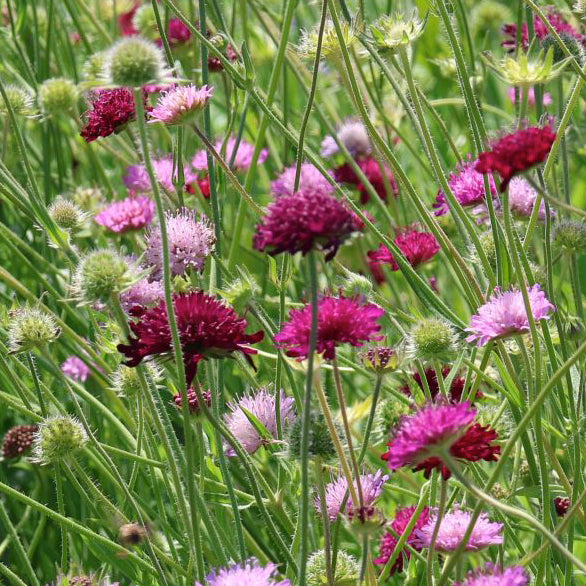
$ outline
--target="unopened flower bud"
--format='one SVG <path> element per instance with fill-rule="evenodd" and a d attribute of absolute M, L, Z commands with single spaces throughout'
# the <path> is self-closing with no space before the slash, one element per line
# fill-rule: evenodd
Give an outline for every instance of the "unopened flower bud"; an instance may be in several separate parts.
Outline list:
<path fill-rule="evenodd" d="M 14 114 L 26 116 L 32 114 L 34 107 L 34 101 L 32 95 L 25 89 L 14 85 L 10 85 L 4 88 L 8 101 L 12 107 Z M 0 115 L 5 116 L 8 114 L 8 107 L 0 94 Z"/>
<path fill-rule="evenodd" d="M 334 586 L 356 586 L 358 583 L 360 572 L 359 564 L 355 558 L 342 550 L 338 550 L 336 561 L 335 573 L 333 577 L 333 582 Z M 308 586 L 324 586 L 328 584 L 326 569 L 325 553 L 323 549 L 315 552 L 308 558 L 307 563 L 306 579 Z"/>
<path fill-rule="evenodd" d="M 186 390 L 189 412 L 191 414 L 199 414 L 201 410 L 201 406 L 195 388 L 191 387 Z M 208 390 L 202 390 L 201 393 L 204 402 L 207 407 L 211 407 L 211 392 Z M 182 408 L 182 397 L 180 393 L 176 393 L 173 397 L 173 400 L 176 406 L 180 409 Z"/>
<path fill-rule="evenodd" d="M 388 15 L 384 15 L 379 18 L 371 25 L 370 29 L 372 40 L 380 53 L 384 55 L 391 55 L 410 46 L 423 32 L 426 22 L 419 19 L 417 12 L 416 10 L 409 16 L 405 18 L 402 14 Z"/>
<path fill-rule="evenodd" d="M 339 64 L 342 58 L 342 53 L 337 34 L 332 21 L 326 21 L 322 37 L 321 52 L 321 56 L 324 60 Z M 317 27 L 310 31 L 302 31 L 302 34 L 298 50 L 302 57 L 309 59 L 315 59 L 319 37 L 319 30 Z M 356 31 L 354 23 L 340 22 L 344 44 L 349 48 L 356 40 Z"/>
<path fill-rule="evenodd" d="M 121 364 L 112 373 L 110 379 L 111 388 L 115 391 L 118 396 L 128 398 L 132 398 L 138 395 L 141 390 L 141 386 L 137 369 Z M 158 366 L 153 362 L 148 362 L 145 366 L 149 378 L 156 384 L 162 377 L 162 373 Z"/>
<path fill-rule="evenodd" d="M 53 116 L 69 112 L 74 106 L 77 99 L 77 90 L 74 83 L 70 80 L 65 78 L 53 78 L 42 83 L 39 89 L 38 96 L 39 107 L 46 116 Z"/>
<path fill-rule="evenodd" d="M 143 38 L 154 41 L 159 37 L 157 23 L 154 11 L 150 3 L 147 3 L 139 6 L 134 15 L 132 21 L 134 27 Z"/>
<path fill-rule="evenodd" d="M 349 271 L 345 271 L 345 278 L 342 284 L 341 289 L 345 296 L 352 297 L 361 296 L 368 297 L 373 292 L 373 283 L 368 277 Z"/>
<path fill-rule="evenodd" d="M 586 224 L 580 221 L 566 220 L 562 220 L 556 223 L 553 232 L 553 239 L 554 243 L 565 251 L 572 253 L 580 253 L 586 251 Z"/>
<path fill-rule="evenodd" d="M 14 459 L 26 454 L 31 448 L 35 434 L 38 430 L 38 425 L 18 425 L 8 430 L 4 436 L 2 443 L 2 457 L 5 459 Z"/>
<path fill-rule="evenodd" d="M 457 337 L 455 331 L 451 325 L 442 319 L 431 317 L 433 318 L 425 318 L 418 322 L 411 330 L 408 343 L 409 351 L 412 357 L 427 361 L 440 360 L 449 359 L 456 349 Z"/>
<path fill-rule="evenodd" d="M 387 374 L 396 371 L 401 362 L 401 358 L 396 349 L 388 347 L 373 347 L 368 349 L 360 355 L 361 360 L 366 369 L 380 375 Z"/>
<path fill-rule="evenodd" d="M 27 306 L 16 310 L 11 313 L 11 317 L 8 329 L 8 345 L 11 353 L 26 352 L 36 349 L 42 349 L 48 344 L 56 339 L 60 334 L 61 330 L 56 324 L 52 316 L 38 308 L 32 308 Z"/>
<path fill-rule="evenodd" d="M 103 195 L 100 189 L 88 187 L 79 187 L 73 192 L 72 197 L 73 201 L 85 212 L 93 212 L 101 206 L 103 199 Z"/>
<path fill-rule="evenodd" d="M 209 40 L 212 45 L 218 49 L 222 51 L 227 48 L 228 44 L 228 39 L 224 34 L 220 33 L 215 33 Z"/>
<path fill-rule="evenodd" d="M 564 517 L 567 512 L 570 506 L 570 499 L 566 497 L 555 497 L 553 500 L 556 513 L 559 517 Z"/>
<path fill-rule="evenodd" d="M 78 205 L 74 202 L 65 198 L 58 196 L 49 207 L 49 214 L 56 224 L 64 230 L 75 230 L 82 224 L 85 217 L 84 213 Z"/>
<path fill-rule="evenodd" d="M 493 497 L 499 500 L 505 500 L 508 498 L 509 494 L 507 490 L 499 483 L 495 483 L 491 489 L 491 493 Z"/>
<path fill-rule="evenodd" d="M 565 46 L 580 65 L 584 65 L 585 54 L 583 45 L 577 38 L 565 32 L 558 32 L 558 34 Z M 556 63 L 565 60 L 567 56 L 553 35 L 549 34 L 541 40 L 541 46 L 543 50 L 547 52 L 551 48 L 553 48 L 553 61 Z"/>
<path fill-rule="evenodd" d="M 106 56 L 104 52 L 98 52 L 91 55 L 85 62 L 82 68 L 82 75 L 84 79 L 89 80 L 94 80 L 98 79 L 101 75 L 104 69 L 105 61 Z"/>
<path fill-rule="evenodd" d="M 68 415 L 59 415 L 44 420 L 40 425 L 33 442 L 33 454 L 36 461 L 42 464 L 52 464 L 69 458 L 84 447 L 89 439 L 83 426 L 75 417 Z"/>
<path fill-rule="evenodd" d="M 409 405 L 400 401 L 389 399 L 381 402 L 377 408 L 375 415 L 374 430 L 376 438 L 380 443 L 388 441 L 391 431 L 395 428 L 401 417 L 410 413 Z"/>
<path fill-rule="evenodd" d="M 234 281 L 224 290 L 217 292 L 239 313 L 244 313 L 248 308 L 250 303 L 261 290 L 252 276 L 247 274 L 242 274 L 242 276 Z"/>
<path fill-rule="evenodd" d="M 309 449 L 308 451 L 311 456 L 319 457 L 325 460 L 329 459 L 335 455 L 335 449 L 329 429 L 322 414 L 314 412 L 310 413 L 309 430 Z M 288 439 L 289 447 L 289 453 L 292 458 L 299 458 L 301 454 L 302 430 L 302 417 L 297 417 L 291 426 Z"/>
<path fill-rule="evenodd" d="M 105 73 L 108 80 L 115 85 L 125 87 L 140 87 L 147 84 L 160 82 L 165 74 L 164 58 L 161 52 L 154 43 L 139 37 L 127 37 L 115 44 L 108 52 L 105 67 Z"/>

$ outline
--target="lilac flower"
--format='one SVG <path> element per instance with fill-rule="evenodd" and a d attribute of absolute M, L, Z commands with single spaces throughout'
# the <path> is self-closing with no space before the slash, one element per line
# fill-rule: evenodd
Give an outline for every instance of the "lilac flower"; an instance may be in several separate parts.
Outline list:
<path fill-rule="evenodd" d="M 472 518 L 472 514 L 467 511 L 456 509 L 451 512 L 446 513 L 441 520 L 435 545 L 436 551 L 447 553 L 455 551 L 460 544 Z M 490 521 L 485 513 L 481 513 L 475 524 L 464 551 L 476 551 L 492 545 L 500 545 L 503 541 L 502 532 L 503 524 Z M 437 520 L 437 514 L 432 514 L 428 522 L 423 528 L 416 530 L 415 534 L 422 547 L 429 547 Z"/>
<path fill-rule="evenodd" d="M 196 219 L 196 212 L 183 208 L 173 214 L 167 211 L 166 222 L 171 270 L 173 275 L 183 275 L 189 267 L 199 271 L 203 270 L 205 259 L 212 253 L 215 240 L 215 234 L 207 218 Z M 160 228 L 155 226 L 149 233 L 147 240 L 146 258 L 149 264 L 156 267 L 155 277 L 158 278 L 162 274 L 163 264 L 163 255 Z"/>
<path fill-rule="evenodd" d="M 330 520 L 335 521 L 339 514 L 343 512 L 349 515 L 352 515 L 353 506 L 350 498 L 347 499 L 344 511 L 341 510 L 342 504 L 348 490 L 348 482 L 345 476 L 341 476 L 336 479 L 325 486 L 325 496 L 327 513 Z M 384 475 L 380 469 L 374 474 L 365 474 L 360 476 L 360 482 L 362 490 L 365 508 L 371 507 L 376 499 L 381 495 L 383 485 L 388 479 L 389 475 Z M 315 507 L 318 512 L 321 510 L 319 497 L 315 498 Z M 356 481 L 354 485 L 356 491 L 358 490 Z"/>
<path fill-rule="evenodd" d="M 529 582 L 529 578 L 525 572 L 524 568 L 520 566 L 515 566 L 507 568 L 500 568 L 491 563 L 487 563 L 483 569 L 478 569 L 474 572 L 470 572 L 463 583 L 457 583 L 453 586 L 526 586 Z"/>
<path fill-rule="evenodd" d="M 206 581 L 205 585 L 198 582 L 195 586 L 290 586 L 290 580 L 279 580 L 274 577 L 277 569 L 277 565 L 270 562 L 263 567 L 256 559 L 252 558 L 242 565 L 235 564 L 229 568 L 224 568 L 218 569 L 206 576 Z"/>
<path fill-rule="evenodd" d="M 470 326 L 464 330 L 471 333 L 466 339 L 467 343 L 476 341 L 478 346 L 484 346 L 490 341 L 516 334 L 529 332 L 529 324 L 521 290 L 504 291 L 495 288 L 495 297 L 477 309 L 477 314 L 472 316 Z M 527 290 L 530 306 L 534 321 L 538 321 L 549 318 L 550 312 L 555 311 L 555 307 L 548 301 L 539 285 L 535 284 Z"/>
<path fill-rule="evenodd" d="M 528 91 L 527 97 L 527 101 L 530 106 L 534 106 L 536 102 L 535 101 L 535 95 L 534 88 L 530 87 Z M 547 106 L 552 104 L 552 100 L 551 95 L 547 92 L 543 92 L 543 106 Z M 507 95 L 512 104 L 516 103 L 515 102 L 515 87 L 510 87 L 507 91 Z M 520 98 L 520 92 L 519 94 L 519 100 Z"/>
<path fill-rule="evenodd" d="M 244 396 L 239 401 L 228 404 L 230 411 L 225 417 L 225 422 L 227 426 L 248 453 L 253 453 L 267 441 L 255 428 L 247 416 L 246 412 L 253 415 L 265 428 L 274 440 L 277 435 L 275 395 L 267 389 L 260 389 L 254 395 Z M 295 407 L 293 398 L 287 397 L 284 392 L 280 390 L 280 414 L 282 427 L 292 423 L 295 418 Z M 226 446 L 226 453 L 229 457 L 237 455 L 232 447 Z"/>
<path fill-rule="evenodd" d="M 151 191 L 151 184 L 145 167 L 141 164 L 128 166 L 122 176 L 122 180 L 124 184 L 131 193 L 143 193 Z M 167 191 L 174 192 L 174 186 L 173 181 L 177 176 L 177 171 L 174 167 L 171 155 L 152 160 L 154 174 L 158 181 Z M 187 164 L 184 169 L 185 185 L 196 180 L 197 176 L 193 172 Z"/>
<path fill-rule="evenodd" d="M 297 192 L 306 196 L 319 195 L 321 196 L 333 194 L 334 188 L 315 166 L 310 163 L 303 163 L 301 167 L 299 184 Z M 296 166 L 294 165 L 285 169 L 271 185 L 272 194 L 276 197 L 286 195 L 293 195 L 296 170 Z"/>
<path fill-rule="evenodd" d="M 254 153 L 254 145 L 253 145 L 241 139 L 233 161 L 232 168 L 237 171 L 243 171 L 247 170 L 252 162 Z M 191 162 L 193 169 L 200 171 L 207 171 L 208 167 L 207 160 L 207 150 L 200 150 L 194 156 Z M 236 138 L 232 136 L 226 141 L 226 152 L 225 159 L 228 164 L 231 161 L 236 143 Z M 262 164 L 267 159 L 268 153 L 268 149 L 262 149 L 259 153 L 257 160 L 257 164 Z M 218 139 L 214 146 L 215 150 L 220 154 L 223 141 Z"/>
<path fill-rule="evenodd" d="M 528 181 L 522 177 L 515 177 L 510 181 L 508 190 L 509 198 L 509 208 L 514 214 L 525 217 L 530 217 L 538 194 Z M 542 220 L 545 220 L 545 203 L 543 199 L 540 205 L 538 217 Z"/>
<path fill-rule="evenodd" d="M 155 307 L 164 297 L 164 290 L 160 281 L 149 281 L 146 277 L 137 282 L 128 290 L 121 294 L 120 299 L 124 310 L 128 311 L 133 307 L 137 306 L 146 307 Z"/>
<path fill-rule="evenodd" d="M 79 382 L 85 382 L 87 379 L 90 371 L 89 367 L 77 356 L 73 355 L 67 358 L 61 365 L 61 372 L 73 380 Z"/>
<path fill-rule="evenodd" d="M 178 86 L 162 94 L 159 99 L 156 106 L 150 113 L 150 122 L 161 122 L 167 125 L 175 125 L 184 124 L 190 121 L 197 113 L 203 109 L 213 93 L 213 89 L 205 85 L 199 89 L 195 86 L 191 84 L 186 86 Z"/>
<path fill-rule="evenodd" d="M 110 204 L 93 218 L 100 225 L 115 233 L 123 233 L 134 230 L 138 230 L 148 225 L 152 220 L 155 209 L 155 205 L 153 201 L 145 196 L 134 197 L 132 196 Z"/>
<path fill-rule="evenodd" d="M 347 149 L 353 158 L 362 158 L 368 156 L 371 152 L 371 143 L 366 128 L 362 122 L 354 120 L 348 120 L 338 129 L 337 134 L 338 139 Z M 339 152 L 339 148 L 336 142 L 332 136 L 326 136 L 322 142 L 320 150 L 321 157 L 328 158 Z"/>

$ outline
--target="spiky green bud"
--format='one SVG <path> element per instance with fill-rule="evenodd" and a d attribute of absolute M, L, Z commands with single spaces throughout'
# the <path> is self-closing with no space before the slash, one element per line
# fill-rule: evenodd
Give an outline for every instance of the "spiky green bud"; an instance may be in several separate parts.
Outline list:
<path fill-rule="evenodd" d="M 33 442 L 33 455 L 35 460 L 42 464 L 51 464 L 62 461 L 69 458 L 82 449 L 87 444 L 88 438 L 87 433 L 82 425 L 75 417 L 68 415 L 58 415 L 58 416 L 47 418 L 39 425 L 39 429 Z"/>

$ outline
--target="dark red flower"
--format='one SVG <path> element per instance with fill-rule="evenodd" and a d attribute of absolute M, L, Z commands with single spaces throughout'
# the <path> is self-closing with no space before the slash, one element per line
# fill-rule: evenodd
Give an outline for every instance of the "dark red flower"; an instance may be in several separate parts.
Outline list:
<path fill-rule="evenodd" d="M 415 268 L 426 262 L 435 256 L 440 249 L 439 245 L 433 234 L 422 231 L 416 226 L 399 231 L 394 240 L 394 242 L 398 247 L 411 265 Z M 393 256 L 389 250 L 385 245 L 381 244 L 376 250 L 367 252 L 369 267 L 377 283 L 384 283 L 384 275 L 381 269 L 381 265 L 388 264 L 391 271 L 397 271 L 399 268 Z"/>
<path fill-rule="evenodd" d="M 2 444 L 2 455 L 4 459 L 11 459 L 16 458 L 24 454 L 30 449 L 33 442 L 34 436 L 38 429 L 38 425 L 19 425 L 8 430 L 4 436 Z"/>
<path fill-rule="evenodd" d="M 194 388 L 190 387 L 186 390 L 187 396 L 188 406 L 190 414 L 197 414 L 201 411 L 201 406 L 198 397 Z M 201 392 L 205 405 L 209 407 L 211 406 L 211 392 L 208 390 L 202 390 Z M 182 398 L 180 393 L 178 393 L 173 396 L 173 400 L 175 404 L 180 409 L 182 405 Z"/>
<path fill-rule="evenodd" d="M 105 137 L 123 130 L 127 123 L 135 119 L 135 107 L 133 93 L 124 87 L 115 89 L 99 90 L 90 93 L 90 101 L 91 109 L 86 112 L 86 123 L 80 134 L 88 144 L 100 137 Z M 142 94 L 146 110 L 151 109 L 146 106 L 146 94 Z"/>
<path fill-rule="evenodd" d="M 369 181 L 379 196 L 386 201 L 387 191 L 383 176 L 381 172 L 381 167 L 373 156 L 365 158 L 357 159 L 356 163 Z M 366 188 L 362 183 L 348 162 L 346 162 L 334 170 L 334 177 L 338 182 L 351 184 L 357 189 L 360 194 L 360 202 L 363 204 L 367 202 L 369 198 Z M 383 165 L 388 181 L 390 187 L 394 196 L 397 196 L 397 185 L 392 174 L 390 169 L 385 165 Z"/>
<path fill-rule="evenodd" d="M 566 497 L 567 498 L 561 497 L 555 497 L 553 500 L 556 512 L 559 517 L 564 517 L 567 512 L 569 508 L 570 504 L 570 499 Z"/>
<path fill-rule="evenodd" d="M 196 372 L 198 361 L 208 358 L 220 358 L 228 356 L 234 352 L 242 352 L 252 365 L 249 355 L 257 352 L 246 345 L 261 341 L 264 333 L 260 331 L 250 335 L 244 333 L 247 323 L 245 319 L 237 315 L 232 308 L 211 296 L 199 291 L 187 294 L 174 294 L 175 315 L 181 341 L 187 380 L 191 382 Z M 127 357 L 126 365 L 132 367 L 137 366 L 147 356 L 168 355 L 172 350 L 172 341 L 168 323 L 165 302 L 161 301 L 159 305 L 153 308 L 135 307 L 130 311 L 137 321 L 131 321 L 129 325 L 134 336 L 130 338 L 128 344 L 118 344 L 118 351 Z"/>
<path fill-rule="evenodd" d="M 379 548 L 379 556 L 373 560 L 373 564 L 384 566 L 389 560 L 397 544 L 398 540 L 392 533 L 387 532 L 382 536 Z M 400 537 L 405 531 L 417 507 L 413 506 L 411 507 L 403 508 L 396 511 L 395 519 L 391 522 L 390 527 L 394 533 Z M 426 506 L 420 513 L 413 528 L 407 538 L 405 543 L 418 551 L 421 551 L 421 545 L 415 534 L 416 530 L 422 529 L 429 522 L 429 510 Z M 395 573 L 403 571 L 404 560 L 408 561 L 410 557 L 410 551 L 405 547 L 397 558 L 391 569 L 391 575 Z"/>
<path fill-rule="evenodd" d="M 134 16 L 140 5 L 140 1 L 138 0 L 133 5 L 131 9 L 126 12 L 122 13 L 118 16 L 118 25 L 122 36 L 132 36 L 138 34 L 138 32 L 135 28 L 133 22 Z"/>
<path fill-rule="evenodd" d="M 223 66 L 219 58 L 211 54 L 208 58 L 208 68 L 210 72 L 219 72 L 223 70 Z M 225 56 L 230 62 L 234 62 L 238 56 L 231 44 L 228 44 L 225 51 Z"/>
<path fill-rule="evenodd" d="M 539 127 L 535 126 L 518 130 L 499 139 L 492 144 L 491 150 L 480 153 L 475 166 L 476 172 L 485 173 L 498 172 L 501 177 L 500 191 L 504 192 L 513 176 L 523 172 L 542 162 L 547 158 L 556 136 L 549 126 Z"/>
<path fill-rule="evenodd" d="M 180 45 L 189 41 L 191 37 L 191 32 L 180 19 L 176 18 L 170 18 L 168 23 L 167 32 L 167 36 L 170 46 Z"/>
<path fill-rule="evenodd" d="M 465 379 L 459 376 L 455 376 L 450 387 L 449 394 L 450 401 L 455 403 L 460 402 L 465 383 Z M 432 401 L 438 397 L 440 391 L 436 373 L 434 368 L 427 368 L 424 372 L 430 392 Z M 418 372 L 412 374 L 412 378 L 423 391 L 423 385 L 422 380 Z M 407 383 L 399 388 L 405 395 L 411 395 L 411 391 Z M 442 370 L 442 376 L 445 380 L 451 369 L 445 366 Z M 478 390 L 475 398 L 480 399 L 484 395 Z"/>

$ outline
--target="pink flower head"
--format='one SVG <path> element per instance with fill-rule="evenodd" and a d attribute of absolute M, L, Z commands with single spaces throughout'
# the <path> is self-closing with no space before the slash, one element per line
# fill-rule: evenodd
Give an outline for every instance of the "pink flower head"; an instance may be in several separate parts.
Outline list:
<path fill-rule="evenodd" d="M 468 161 L 456 167 L 455 172 L 451 173 L 448 179 L 448 184 L 456 200 L 464 207 L 473 206 L 484 203 L 486 196 L 484 186 L 484 176 L 475 169 L 476 161 Z M 440 190 L 433 205 L 436 216 L 441 216 L 446 214 L 449 210 L 445 194 Z M 491 195 L 495 196 L 497 192 L 493 178 L 489 175 L 489 183 Z"/>
<path fill-rule="evenodd" d="M 198 582 L 195 586 L 291 586 L 290 580 L 278 580 L 275 576 L 277 569 L 277 565 L 269 561 L 264 567 L 254 558 L 241 565 L 237 564 L 228 568 L 218 569 L 206 576 L 206 580 L 205 585 Z"/>
<path fill-rule="evenodd" d="M 151 199 L 145 196 L 134 197 L 132 196 L 110 204 L 93 218 L 100 225 L 115 233 L 124 233 L 130 231 L 142 229 L 152 221 L 155 209 L 155 204 Z"/>
<path fill-rule="evenodd" d="M 445 514 L 441 520 L 435 546 L 437 552 L 448 553 L 455 551 L 460 544 L 472 518 L 472 513 L 456 509 Z M 481 513 L 475 524 L 464 551 L 476 551 L 492 545 L 500 545 L 503 541 L 502 534 L 503 524 L 490 521 L 485 513 Z M 417 539 L 422 547 L 429 547 L 437 520 L 437 514 L 432 514 L 427 524 L 415 532 Z"/>
<path fill-rule="evenodd" d="M 348 488 L 348 482 L 345 476 L 340 476 L 325 486 L 325 497 L 327 513 L 330 520 L 334 522 L 340 513 L 345 513 L 352 517 L 353 507 L 351 499 L 347 498 Z M 360 483 L 362 490 L 364 507 L 368 508 L 372 506 L 381 493 L 383 484 L 388 480 L 389 476 L 383 474 L 380 469 L 374 474 L 364 474 L 360 476 Z M 314 502 L 316 510 L 320 513 L 320 502 L 319 497 L 316 497 Z M 346 500 L 345 508 L 342 512 L 342 504 L 346 498 Z M 354 483 L 355 490 L 358 491 L 356 480 Z"/>
<path fill-rule="evenodd" d="M 150 122 L 161 122 L 167 125 L 178 125 L 187 123 L 191 121 L 197 113 L 203 109 L 213 93 L 213 89 L 205 85 L 198 89 L 195 85 L 190 84 L 186 86 L 177 86 L 167 92 L 162 94 L 158 100 L 156 107 L 150 113 Z"/>
<path fill-rule="evenodd" d="M 490 341 L 516 334 L 528 332 L 530 328 L 521 290 L 506 291 L 496 288 L 494 297 L 478 309 L 476 314 L 472 316 L 470 326 L 464 330 L 471 334 L 465 340 L 471 342 L 477 341 L 477 346 L 484 346 Z M 547 299 L 540 286 L 536 284 L 527 290 L 530 306 L 534 321 L 538 321 L 549 318 L 549 314 L 556 309 Z"/>
<path fill-rule="evenodd" d="M 72 355 L 67 358 L 61 365 L 61 372 L 75 381 L 84 383 L 87 380 L 90 370 L 83 360 L 81 360 L 78 356 Z"/>
<path fill-rule="evenodd" d="M 205 259 L 212 253 L 215 241 L 215 234 L 209 221 L 203 216 L 198 220 L 195 211 L 184 208 L 179 210 L 174 214 L 166 212 L 166 223 L 171 271 L 173 275 L 183 275 L 190 267 L 198 271 L 203 270 Z M 163 253 L 160 228 L 157 226 L 150 231 L 147 237 L 147 245 L 146 258 L 149 264 L 156 267 L 156 276 L 161 276 L 163 268 Z"/>
<path fill-rule="evenodd" d="M 523 217 L 529 217 L 532 213 L 537 196 L 537 192 L 530 184 L 527 180 L 522 177 L 514 177 L 509 184 L 508 192 L 509 198 L 509 207 L 513 214 Z M 545 203 L 542 199 L 539 209 L 538 218 L 544 220 L 546 215 L 545 208 Z M 551 209 L 551 215 L 554 216 L 554 211 Z"/>
<path fill-rule="evenodd" d="M 547 158 L 556 136 L 549 126 L 539 127 L 535 126 L 522 129 L 506 135 L 495 141 L 491 146 L 491 150 L 480 153 L 474 169 L 480 173 L 487 173 L 498 172 L 501 177 L 500 191 L 504 192 L 513 176 L 523 172 L 542 162 Z"/>
<path fill-rule="evenodd" d="M 263 331 L 245 335 L 246 320 L 238 316 L 232 308 L 220 301 L 200 291 L 188 294 L 175 294 L 173 298 L 176 319 L 182 346 L 187 379 L 189 384 L 195 375 L 198 363 L 203 359 L 227 357 L 234 352 L 240 352 L 253 364 L 249 356 L 257 351 L 247 346 L 258 342 L 263 338 Z M 172 340 L 167 318 L 165 303 L 161 301 L 158 306 L 149 309 L 141 307 L 134 307 L 131 314 L 137 319 L 128 323 L 133 335 L 127 344 L 119 344 L 117 350 L 127 357 L 126 366 L 134 367 L 141 363 L 147 356 L 168 355 L 172 352 Z"/>
<path fill-rule="evenodd" d="M 337 133 L 338 139 L 347 149 L 353 158 L 359 159 L 369 156 L 372 150 L 370 140 L 366 128 L 362 122 L 355 120 L 347 120 L 339 129 Z M 326 136 L 322 142 L 320 152 L 322 157 L 330 157 L 339 152 L 339 148 L 336 142 L 332 136 Z"/>
<path fill-rule="evenodd" d="M 135 104 L 132 92 L 125 88 L 97 90 L 88 94 L 91 108 L 86 113 L 86 123 L 80 134 L 85 141 L 89 143 L 101 137 L 105 137 L 123 130 L 128 123 L 135 119 Z M 151 109 L 146 106 L 146 95 L 143 91 L 143 100 L 146 110 Z"/>
<path fill-rule="evenodd" d="M 146 277 L 137 282 L 129 289 L 120 295 L 120 300 L 125 311 L 130 311 L 134 306 L 151 307 L 156 306 L 164 297 L 164 290 L 161 281 L 149 281 Z"/>
<path fill-rule="evenodd" d="M 186 392 L 189 414 L 197 414 L 201 411 L 202 407 L 195 390 L 193 387 L 189 387 Z M 207 407 L 211 406 L 212 399 L 210 391 L 201 389 L 201 394 L 203 401 Z M 173 397 L 173 402 L 178 408 L 182 408 L 182 397 L 180 393 L 176 393 Z"/>
<path fill-rule="evenodd" d="M 534 89 L 533 87 L 529 87 L 527 95 L 527 103 L 531 106 L 535 106 L 536 101 Z M 544 92 L 542 99 L 543 106 L 547 106 L 553 103 L 551 96 L 548 92 Z M 516 93 L 514 87 L 509 87 L 507 90 L 507 95 L 511 103 L 514 104 L 515 100 Z M 519 98 L 520 100 L 520 93 Z"/>
<path fill-rule="evenodd" d="M 131 193 L 143 193 L 151 191 L 151 185 L 148 174 L 145 167 L 141 164 L 128 166 L 122 176 L 122 180 L 124 184 Z M 171 156 L 166 156 L 152 161 L 155 176 L 164 189 L 173 193 L 175 189 L 173 181 L 177 178 L 177 169 L 174 169 L 173 160 Z M 191 170 L 189 166 L 184 166 L 184 177 L 186 185 L 196 180 L 196 176 Z"/>
<path fill-rule="evenodd" d="M 370 156 L 356 161 L 358 166 L 364 174 L 381 199 L 386 200 L 387 194 L 387 190 L 381 169 L 381 166 L 374 157 Z M 369 198 L 366 188 L 354 171 L 348 162 L 346 162 L 334 170 L 334 178 L 339 182 L 347 183 L 352 185 L 357 189 L 360 194 L 360 202 L 363 204 L 367 202 Z M 397 196 L 397 185 L 389 167 L 383 164 L 383 170 L 393 195 Z"/>
<path fill-rule="evenodd" d="M 252 415 L 262 424 L 273 440 L 277 438 L 276 406 L 274 393 L 266 389 L 261 389 L 252 395 L 244 396 L 237 401 L 227 404 L 230 411 L 224 418 L 227 427 L 241 444 L 248 453 L 253 453 L 266 443 L 267 439 L 261 436 L 248 417 L 247 412 Z M 288 397 L 280 390 L 280 416 L 282 428 L 292 423 L 296 417 L 294 398 Z M 231 446 L 226 446 L 226 455 L 236 457 L 236 453 Z"/>
<path fill-rule="evenodd" d="M 468 574 L 464 582 L 460 584 L 455 584 L 455 586 L 526 586 L 529 582 L 529 578 L 525 572 L 524 568 L 520 566 L 515 566 L 507 568 L 501 568 L 491 563 L 487 563 L 483 569 L 479 569 Z"/>
<path fill-rule="evenodd" d="M 379 307 L 370 303 L 362 303 L 359 299 L 342 297 L 323 297 L 318 302 L 317 332 L 316 351 L 322 354 L 327 361 L 334 359 L 336 346 L 346 343 L 359 348 L 369 341 L 381 340 L 383 336 L 377 334 L 382 327 L 376 322 L 385 312 Z M 308 358 L 309 348 L 309 340 L 311 325 L 311 305 L 307 305 L 302 308 L 290 312 L 289 321 L 283 324 L 281 329 L 274 337 L 276 345 L 287 350 L 287 355 L 301 360 Z"/>
<path fill-rule="evenodd" d="M 236 144 L 236 138 L 232 136 L 227 139 L 225 160 L 229 164 L 234 155 L 232 168 L 237 171 L 244 171 L 249 168 L 253 158 L 255 146 L 241 139 L 235 155 L 234 154 L 234 148 Z M 207 153 L 204 149 L 195 154 L 191 163 L 194 169 L 200 171 L 204 171 L 208 169 L 207 158 Z M 265 148 L 260 151 L 257 160 L 257 164 L 262 164 L 266 159 L 269 151 Z M 220 154 L 223 141 L 218 139 L 214 146 L 215 150 Z"/>
<path fill-rule="evenodd" d="M 379 565 L 386 565 L 394 551 L 399 540 L 392 533 L 386 532 L 381 539 L 379 550 L 379 556 L 373 560 L 374 564 Z M 416 506 L 396 510 L 395 519 L 391 522 L 390 527 L 394 533 L 401 537 L 405 531 L 415 512 Z M 429 522 L 429 507 L 424 507 L 418 517 L 413 528 L 407 538 L 405 543 L 420 552 L 421 548 L 415 535 L 415 531 L 424 527 Z M 406 548 L 401 553 L 397 558 L 391 570 L 391 575 L 397 572 L 401 572 L 403 569 L 404 559 L 409 560 L 411 554 Z"/>
<path fill-rule="evenodd" d="M 172 47 L 183 44 L 189 41 L 191 37 L 191 32 L 179 18 L 169 18 L 167 29 L 167 36 L 169 43 Z M 158 38 L 157 44 L 162 47 L 162 41 Z"/>
<path fill-rule="evenodd" d="M 301 166 L 299 183 L 297 194 L 305 196 L 316 195 L 322 196 L 327 195 L 333 195 L 334 191 L 334 187 L 322 174 L 315 166 L 310 163 L 303 163 Z M 288 195 L 294 195 L 294 190 L 296 170 L 296 166 L 294 165 L 285 169 L 271 184 L 271 190 L 274 197 L 278 197 Z"/>

